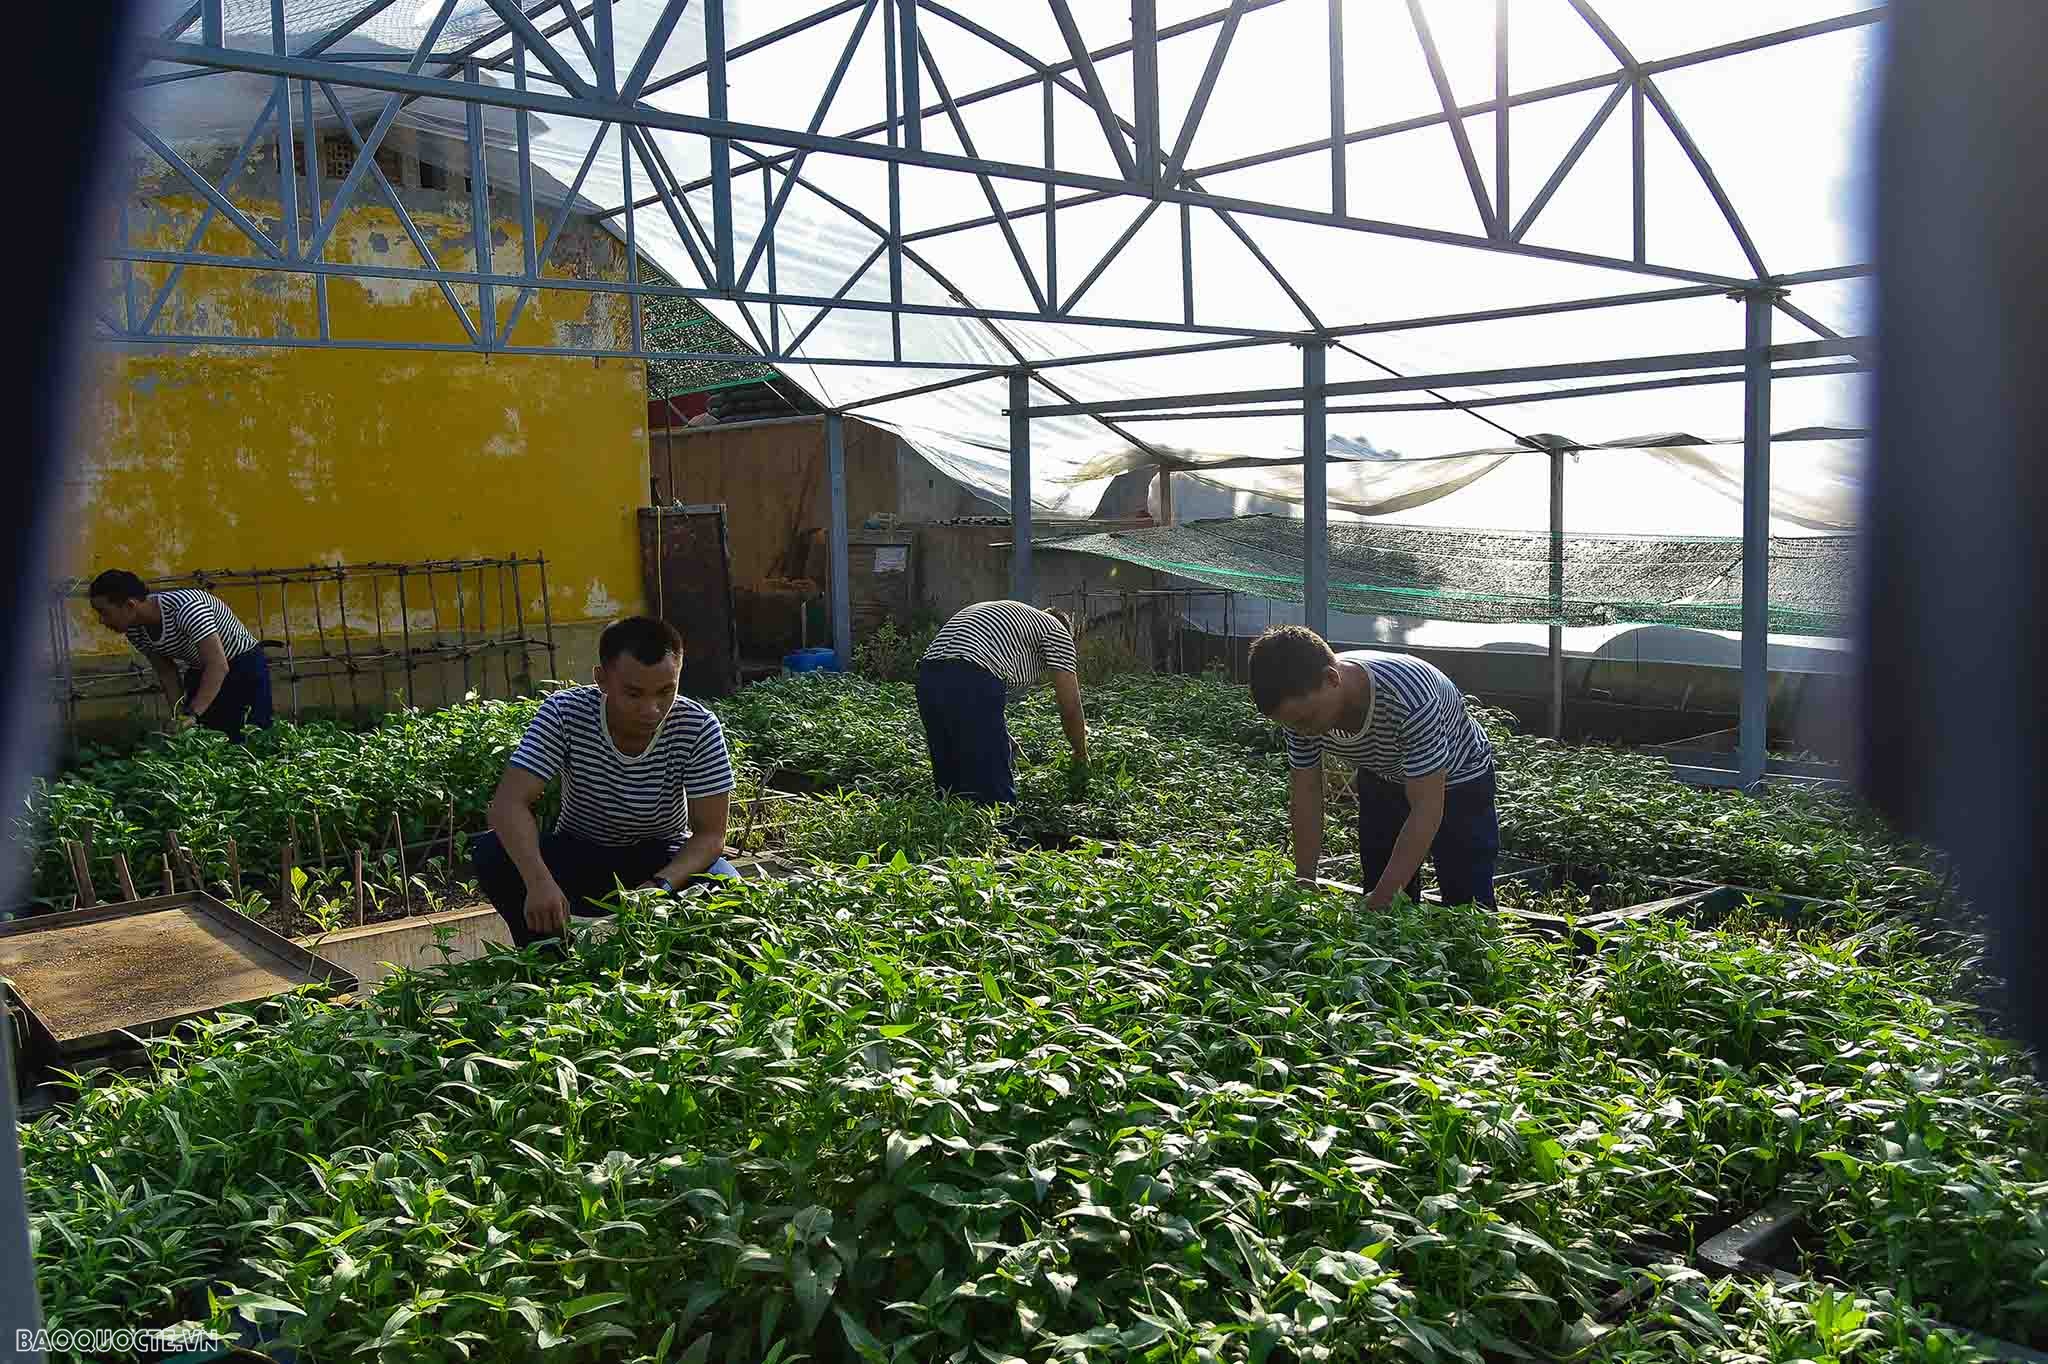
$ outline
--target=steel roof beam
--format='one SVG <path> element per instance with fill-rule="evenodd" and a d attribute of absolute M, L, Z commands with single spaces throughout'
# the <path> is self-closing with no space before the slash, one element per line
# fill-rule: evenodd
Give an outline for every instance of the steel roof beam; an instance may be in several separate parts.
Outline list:
<path fill-rule="evenodd" d="M 1707 374 L 1670 376 L 1654 379 L 1443 402 L 1400 402 L 1365 404 L 1330 405 L 1329 413 L 1449 413 L 1468 408 L 1492 407 L 1670 389 L 1743 383 L 1746 377 L 1742 371 Z M 1206 409 L 1194 416 L 1181 412 L 1123 414 L 1118 420 L 1128 423 L 1297 416 L 1299 407 L 1247 409 Z M 1869 368 L 1858 360 L 1821 365 L 1773 369 L 1773 380 L 1836 376 L 1864 372 Z M 1297 460 L 1254 460 L 1258 465 L 1287 465 Z M 1225 465 L 1204 465 L 1186 470 L 1195 473 Z"/>
<path fill-rule="evenodd" d="M 1724 367 L 1746 363 L 1747 351 L 1737 349 L 1516 367 L 1334 383 L 1327 386 L 1329 396 L 1349 396 L 1605 376 Z M 1257 403 L 1299 401 L 1300 390 L 1292 388 L 1262 389 L 1033 407 L 1033 417 L 1106 414 L 1168 408 L 1198 409 Z M 1847 338 L 1837 341 L 1818 341 L 1770 347 L 1771 361 L 1810 359 L 1854 353 L 1869 338 Z"/>

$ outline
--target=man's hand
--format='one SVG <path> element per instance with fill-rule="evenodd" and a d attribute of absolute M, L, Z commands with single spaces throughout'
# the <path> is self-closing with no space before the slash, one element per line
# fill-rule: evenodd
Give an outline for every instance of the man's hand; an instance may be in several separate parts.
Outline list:
<path fill-rule="evenodd" d="M 1382 893 L 1376 890 L 1365 897 L 1364 908 L 1372 910 L 1383 910 L 1391 907 L 1395 892 Z"/>
<path fill-rule="evenodd" d="M 195 717 L 183 709 L 179 709 L 174 711 L 167 726 L 167 732 L 175 735 L 193 727 L 196 723 Z"/>
<path fill-rule="evenodd" d="M 569 906 L 563 890 L 550 878 L 528 889 L 525 907 L 525 914 L 528 927 L 537 933 L 560 934 L 566 926 L 569 916 Z"/>

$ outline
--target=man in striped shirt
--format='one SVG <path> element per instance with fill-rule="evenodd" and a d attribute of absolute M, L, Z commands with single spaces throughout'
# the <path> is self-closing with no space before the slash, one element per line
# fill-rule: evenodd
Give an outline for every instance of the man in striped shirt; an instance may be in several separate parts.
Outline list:
<path fill-rule="evenodd" d="M 614 621 L 601 635 L 593 685 L 561 690 L 546 698 L 508 762 L 489 809 L 490 831 L 471 840 L 471 854 L 479 883 L 509 927 L 517 946 L 564 933 L 570 913 L 588 917 L 609 912 L 597 903 L 620 886 L 671 891 L 700 877 L 737 875 L 723 855 L 734 778 L 719 721 L 706 707 L 677 693 L 684 642 L 669 624 L 647 616 Z M 561 801 L 554 828 L 543 836 L 533 810 L 550 782 L 561 780 Z"/>
<path fill-rule="evenodd" d="M 124 634 L 131 646 L 150 664 L 172 708 L 174 728 L 182 729 L 195 723 L 226 734 L 231 742 L 240 742 L 244 726 L 268 727 L 273 719 L 272 695 L 266 657 L 258 642 L 220 599 L 197 588 L 152 593 L 138 576 L 126 570 L 107 570 L 94 578 L 88 589 L 89 603 L 104 626 Z"/>
<path fill-rule="evenodd" d="M 920 660 L 916 686 L 919 709 L 938 790 L 985 804 L 1015 802 L 1011 740 L 1004 717 L 1005 703 L 1031 689 L 1043 675 L 1050 675 L 1077 770 L 1086 773 L 1087 733 L 1081 705 L 1076 652 L 1070 625 L 1063 615 L 1013 600 L 982 602 L 963 608 L 942 627 Z"/>
<path fill-rule="evenodd" d="M 1409 656 L 1364 650 L 1335 654 L 1321 637 L 1301 625 L 1272 628 L 1254 642 L 1249 659 L 1250 686 L 1260 712 L 1282 724 L 1291 768 L 1290 823 L 1298 877 L 1313 880 L 1320 860 L 1324 822 L 1323 758 L 1329 754 L 1357 767 L 1361 869 L 1369 907 L 1385 907 L 1401 889 L 1419 899 L 1421 862 L 1432 858 L 1443 902 L 1494 904 L 1492 878 L 1499 845 L 1494 758 L 1489 740 L 1469 713 L 1457 686 L 1434 666 Z"/>

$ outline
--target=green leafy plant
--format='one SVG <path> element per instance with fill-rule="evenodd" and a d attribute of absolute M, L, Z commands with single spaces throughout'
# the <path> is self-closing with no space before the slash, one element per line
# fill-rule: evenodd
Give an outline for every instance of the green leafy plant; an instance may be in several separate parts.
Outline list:
<path fill-rule="evenodd" d="M 905 853 L 677 901 L 626 893 L 618 930 L 554 958 L 512 953 L 392 977 L 362 1007 L 289 999 L 270 1021 L 223 1017 L 157 1043 L 150 1076 L 85 1076 L 72 1109 L 23 1130 L 38 1270 L 52 1325 L 265 1318 L 310 1356 L 424 1359 L 934 1358 L 981 1346 L 1007 1358 L 1456 1358 L 1517 1349 L 1615 1359 L 1948 1360 L 1969 1357 L 1928 1319 L 2037 1334 L 2039 1315 L 1988 1316 L 1987 1302 L 2024 1303 L 2031 1265 L 1986 1260 L 1984 1285 L 1924 1277 L 1890 1295 L 1706 1285 L 1664 1270 L 1643 1313 L 1610 1330 L 1597 1305 L 1638 1274 L 1620 1248 L 1663 1241 L 1681 1255 L 1704 1221 L 1741 1211 L 1908 1117 L 1930 1135 L 1900 1157 L 1941 1166 L 1960 1145 L 2034 1136 L 2048 1101 L 1946 995 L 1954 967 L 1906 949 L 1904 926 L 1872 922 L 1848 938 L 1746 936 L 1672 920 L 1622 927 L 1598 955 L 1515 935 L 1485 910 L 1408 904 L 1366 914 L 1347 896 L 1299 891 L 1278 852 L 1130 846 L 919 863 Z M 1843 1263 L 1880 1263 L 1924 1233 L 1844 1207 L 1827 1232 Z M 2015 1180 L 1986 1193 L 2023 1210 L 2032 1195 Z"/>
<path fill-rule="evenodd" d="M 1994 1358 L 1952 1330 L 1939 1327 L 1913 1304 L 1881 1289 L 1867 1297 L 1804 1283 L 1783 1289 L 1767 1281 L 1747 1282 L 1735 1277 L 1711 1283 L 1683 1266 L 1665 1265 L 1652 1272 L 1653 1292 L 1639 1312 L 1598 1338 L 1583 1357 L 1606 1364 L 1659 1364 L 1674 1360 L 1734 1364 L 1738 1361 L 1759 1361 L 1763 1364 L 1822 1364 L 1978 1364 Z"/>
<path fill-rule="evenodd" d="M 71 875 L 61 840 L 85 838 L 93 848 L 95 880 L 105 892 L 116 883 L 111 858 L 124 852 L 138 877 L 161 855 L 164 835 L 174 833 L 195 857 L 208 884 L 228 883 L 227 841 L 235 839 L 242 875 L 276 884 L 280 851 L 296 828 L 302 864 L 314 856 L 317 836 L 334 856 L 344 848 L 376 849 L 390 842 L 394 815 L 407 842 L 419 844 L 443 835 L 452 805 L 458 834 L 479 828 L 504 763 L 539 703 L 525 700 L 469 702 L 436 712 L 404 711 L 388 715 L 375 728 L 357 733 L 329 723 L 279 724 L 233 746 L 207 730 L 190 730 L 128 757 L 92 761 L 36 788 L 17 824 L 34 851 L 34 890 L 45 897 L 70 893 Z"/>
<path fill-rule="evenodd" d="M 958 799 L 939 799 L 923 793 L 883 798 L 855 790 L 791 801 L 785 809 L 785 821 L 777 831 L 777 845 L 803 858 L 830 862 L 887 861 L 899 853 L 916 863 L 944 856 L 988 856 L 1006 846 L 997 810 Z"/>
<path fill-rule="evenodd" d="M 1978 952 L 1966 932 L 1930 933 L 1925 911 L 1943 898 L 1937 863 L 1838 797 L 1691 791 L 1647 759 L 1533 740 L 1480 710 L 1500 760 L 1503 843 L 1531 860 L 1572 865 L 1588 889 L 1502 887 L 1505 905 L 1575 918 L 1668 892 L 1679 877 L 1756 887 L 1756 903 L 1711 922 L 1664 916 L 1612 927 L 1594 953 L 1527 935 L 1512 916 L 1402 901 L 1382 914 L 1294 885 L 1284 848 L 1287 769 L 1276 729 L 1222 680 L 1132 675 L 1087 688 L 1092 764 L 1077 771 L 1045 694 L 1014 706 L 1019 803 L 997 812 L 935 797 L 910 686 L 853 676 L 785 678 L 720 703 L 746 804 L 770 784 L 809 791 L 756 820 L 756 834 L 809 866 L 801 880 L 731 886 L 680 902 L 626 893 L 618 932 L 553 961 L 507 953 L 394 975 L 366 1006 L 337 1009 L 308 996 L 155 1043 L 150 1076 L 80 1075 L 74 1104 L 24 1130 L 39 1275 L 53 1325 L 264 1319 L 319 1358 L 564 1360 L 929 1358 L 1456 1359 L 1521 1351 L 1604 1359 L 1954 1361 L 1970 1354 L 1938 1321 L 2048 1345 L 2048 1094 L 1974 1011 Z M 45 789 L 32 813 L 41 862 L 65 827 L 145 847 L 155 821 L 269 833 L 315 807 L 349 830 L 485 800 L 525 713 L 479 705 L 396 719 L 365 735 L 301 726 L 237 753 L 191 735 L 130 760 L 98 762 Z M 1784 1291 L 1655 1270 L 1642 1313 L 1615 1325 L 1597 1305 L 1639 1275 L 1623 1246 L 1681 1260 L 1707 1231 L 1781 1194 L 1812 1207 L 1785 1264 L 1805 1278 Z M 420 890 L 459 882 L 461 841 L 406 863 Z M 1767 911 L 1772 890 L 1844 902 L 1790 921 Z M 1333 789 L 1328 851 L 1354 849 L 1346 791 Z M 331 918 L 339 887 L 315 869 L 296 888 Z"/>
<path fill-rule="evenodd" d="M 1149 671 L 1130 644 L 1111 627 L 1084 633 L 1077 646 L 1078 677 L 1084 686 L 1097 686 L 1114 678 L 1136 674 L 1143 674 Z"/>
<path fill-rule="evenodd" d="M 877 681 L 914 683 L 919 662 L 937 632 L 938 622 L 931 612 L 921 610 L 907 627 L 901 626 L 893 619 L 885 618 L 853 645 L 853 668 L 858 674 Z"/>

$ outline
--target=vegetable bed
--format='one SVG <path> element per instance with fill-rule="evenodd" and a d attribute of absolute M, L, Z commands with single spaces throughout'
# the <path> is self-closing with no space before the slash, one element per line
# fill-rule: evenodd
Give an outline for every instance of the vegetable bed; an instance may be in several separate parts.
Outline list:
<path fill-rule="evenodd" d="M 460 873 L 461 836 L 480 827 L 494 783 L 536 702 L 475 702 L 436 712 L 397 713 L 360 735 L 327 724 L 279 725 L 238 748 L 196 731 L 124 758 L 94 761 L 40 787 L 24 816 L 38 895 L 55 902 L 71 892 L 61 839 L 89 839 L 101 896 L 112 892 L 111 855 L 127 852 L 140 884 L 171 832 L 196 853 L 210 885 L 226 882 L 226 839 L 237 840 L 243 873 L 274 901 L 277 855 L 295 827 L 304 865 L 313 855 L 315 814 L 328 850 L 368 846 L 372 886 L 388 897 L 397 888 L 397 857 L 380 854 L 395 814 L 414 853 L 408 871 L 443 850 L 452 806 L 458 854 L 446 872 Z M 1920 907 L 1940 900 L 1943 882 L 1926 851 L 1899 844 L 1849 800 L 1804 790 L 1771 790 L 1755 797 L 1689 788 L 1671 780 L 1661 761 L 1607 750 L 1568 747 L 1518 734 L 1504 713 L 1479 710 L 1499 757 L 1503 849 L 1536 862 L 1572 864 L 1611 876 L 1681 877 L 1826 898 Z M 1087 690 L 1093 763 L 1085 783 L 1071 769 L 1051 699 L 1035 694 L 1012 709 L 1012 727 L 1025 756 L 1008 840 L 1029 846 L 1089 838 L 1133 842 L 1225 839 L 1242 848 L 1285 845 L 1287 772 L 1278 730 L 1254 710 L 1245 689 L 1213 677 L 1131 676 Z M 984 850 L 984 831 L 916 800 L 931 789 L 912 687 L 837 674 L 782 679 L 749 687 L 717 705 L 735 755 L 741 803 L 771 784 L 897 803 L 890 811 L 826 810 L 807 816 L 806 837 L 857 815 L 901 828 L 902 843 L 915 856 Z M 1355 810 L 1335 786 L 1325 851 L 1355 852 Z"/>
<path fill-rule="evenodd" d="M 1603 1358 L 1949 1360 L 1969 1357 L 1930 1318 L 2040 1346 L 2048 1328 L 2048 1100 L 1977 1015 L 1971 939 L 1928 927 L 1945 890 L 1937 863 L 1835 796 L 1686 789 L 1653 760 L 1530 739 L 1481 710 L 1500 757 L 1504 848 L 1572 874 L 1502 889 L 1504 907 L 1576 920 L 1702 880 L 1837 902 L 1791 917 L 1717 900 L 1712 913 L 1603 925 L 1596 953 L 1527 934 L 1513 917 L 1424 903 L 1366 916 L 1341 897 L 1292 887 L 1280 738 L 1239 689 L 1211 679 L 1130 677 L 1088 689 L 1093 770 L 1073 772 L 1048 698 L 1015 707 L 1020 804 L 1000 813 L 932 797 L 911 688 L 839 676 L 764 683 L 720 704 L 741 779 L 733 839 L 812 860 L 809 880 L 749 886 L 666 910 L 634 901 L 624 931 L 559 963 L 506 955 L 391 979 L 365 1008 L 297 1000 L 265 1019 L 223 1019 L 156 1046 L 153 1078 L 97 1076 L 72 1106 L 24 1130 L 40 1274 L 52 1324 L 86 1327 L 263 1317 L 319 1360 L 1178 1360 Z M 408 837 L 473 829 L 532 701 L 396 716 L 368 733 L 283 725 L 241 750 L 192 734 L 47 785 L 27 813 L 46 893 L 69 883 L 55 840 L 90 833 L 98 859 L 176 828 L 218 878 L 225 838 L 257 849 L 320 816 L 330 838 L 372 840 L 395 812 Z M 1811 1205 L 1798 1286 L 1703 1280 L 1684 1267 L 1701 1238 L 1777 1196 Z M 1335 776 L 1326 852 L 1355 857 L 1350 807 Z M 1595 1309 L 1624 1288 L 1637 1310 L 1615 1321 Z M 757 801 L 769 784 L 813 794 Z"/>
<path fill-rule="evenodd" d="M 2045 1096 L 1950 997 L 1957 969 L 1919 952 L 1906 927 L 1875 922 L 1848 939 L 1704 932 L 1674 920 L 1630 927 L 1601 955 L 1510 936 L 1483 910 L 1423 905 L 1366 915 L 1348 897 L 1296 891 L 1279 855 L 1133 849 L 829 869 L 665 908 L 635 899 L 619 932 L 556 961 L 509 954 L 389 980 L 366 1008 L 293 1001 L 276 1022 L 223 1019 L 158 1048 L 156 1077 L 113 1079 L 23 1132 L 42 1290 L 53 1326 L 265 1317 L 314 1360 L 1368 1359 L 1853 1357 L 1795 1346 L 1852 1343 L 1858 1360 L 1967 1358 L 1923 1331 L 1922 1314 L 2038 1340 Z M 1701 1225 L 1823 1171 L 1880 1177 L 1884 1204 L 1832 1203 L 1839 1265 L 1928 1264 L 1973 1266 L 1899 1280 L 1896 1299 L 1707 1288 L 1679 1268 Z M 1643 1284 L 1643 1311 L 1610 1331 L 1592 1309 L 1624 1282 Z M 1643 1281 L 1623 1247 L 1663 1244 L 1670 1264 Z M 1975 1216 L 1937 1216 L 1966 1181 Z"/>
<path fill-rule="evenodd" d="M 91 848 L 93 881 L 100 899 L 120 898 L 113 858 L 124 855 L 140 894 L 160 887 L 166 834 L 191 852 L 207 888 L 232 898 L 228 845 L 232 838 L 245 891 L 259 893 L 265 909 L 279 901 L 280 854 L 293 836 L 312 884 L 300 883 L 301 900 L 332 899 L 349 871 L 347 851 L 366 850 L 366 878 L 375 897 L 396 904 L 402 880 L 417 905 L 460 888 L 463 836 L 479 828 L 503 764 L 539 703 L 521 700 L 472 702 L 433 712 L 401 711 L 358 733 L 329 722 L 289 723 L 251 732 L 245 745 L 230 745 L 216 734 L 196 728 L 123 757 L 102 757 L 38 785 L 21 820 L 34 855 L 32 894 L 48 902 L 70 896 L 75 888 L 61 840 L 82 839 Z M 320 926 L 310 918 L 290 927 L 301 932 Z M 401 864 L 394 821 L 408 850 Z"/>
<path fill-rule="evenodd" d="M 1503 851 L 1532 862 L 1569 865 L 1594 879 L 1644 885 L 1674 878 L 1918 909 L 1943 899 L 1944 880 L 1929 850 L 1896 840 L 1861 806 L 1840 794 L 1772 787 L 1755 796 L 1689 787 L 1672 779 L 1664 761 L 1609 749 L 1569 746 L 1521 734 L 1507 712 L 1474 707 L 1497 752 Z M 1010 725 L 1026 758 L 1018 773 L 1018 828 L 1027 835 L 1067 835 L 1138 842 L 1225 837 L 1255 848 L 1285 846 L 1288 773 L 1279 730 L 1255 711 L 1246 689 L 1214 677 L 1132 676 L 1086 690 L 1093 770 L 1084 785 L 1070 771 L 1056 707 L 1039 693 L 1012 707 Z M 720 712 L 737 747 L 764 773 L 799 775 L 813 790 L 855 789 L 886 797 L 929 790 L 930 774 L 911 686 L 837 675 L 760 683 L 721 704 Z M 1355 854 L 1355 804 L 1340 797 L 1330 803 L 1325 851 Z"/>

